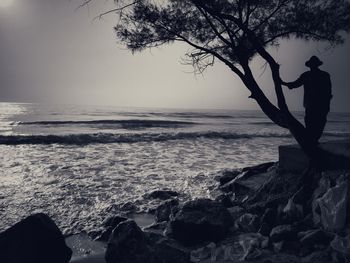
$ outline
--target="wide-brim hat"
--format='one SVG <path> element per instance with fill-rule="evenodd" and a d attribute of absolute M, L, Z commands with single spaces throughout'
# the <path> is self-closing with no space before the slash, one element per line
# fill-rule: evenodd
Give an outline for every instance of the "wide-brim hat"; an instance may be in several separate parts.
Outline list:
<path fill-rule="evenodd" d="M 324 63 L 316 56 L 312 56 L 309 60 L 305 62 L 305 66 L 310 67 L 317 67 L 322 65 Z"/>

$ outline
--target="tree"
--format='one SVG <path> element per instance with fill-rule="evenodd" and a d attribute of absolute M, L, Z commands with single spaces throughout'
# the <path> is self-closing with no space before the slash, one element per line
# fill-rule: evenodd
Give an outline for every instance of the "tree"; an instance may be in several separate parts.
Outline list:
<path fill-rule="evenodd" d="M 115 0 L 116 8 L 101 14 L 100 16 L 115 12 L 119 14 L 119 21 L 115 28 L 118 39 L 129 49 L 134 52 L 167 44 L 177 41 L 186 43 L 193 49 L 185 55 L 196 71 L 202 72 L 217 59 L 230 68 L 232 72 L 238 76 L 251 93 L 250 97 L 256 101 L 264 113 L 276 124 L 289 130 L 303 150 L 311 160 L 319 160 L 321 152 L 316 146 L 311 144 L 304 126 L 296 119 L 288 109 L 282 89 L 278 63 L 268 51 L 269 47 L 278 45 L 281 39 L 294 37 L 306 40 L 325 41 L 334 46 L 344 42 L 343 33 L 350 31 L 350 3 L 346 0 L 202 0 Z M 270 67 L 278 104 L 274 105 L 266 96 L 254 77 L 250 66 L 252 59 L 259 55 Z M 87 5 L 95 0 L 85 0 L 81 6 Z"/>

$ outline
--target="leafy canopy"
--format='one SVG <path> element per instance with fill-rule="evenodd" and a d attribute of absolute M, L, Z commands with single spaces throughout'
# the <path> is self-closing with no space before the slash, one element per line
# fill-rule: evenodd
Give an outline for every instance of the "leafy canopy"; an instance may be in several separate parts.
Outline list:
<path fill-rule="evenodd" d="M 127 1 L 116 1 L 117 7 L 114 11 L 120 12 L 120 20 L 115 28 L 117 35 L 121 42 L 134 52 L 176 41 L 185 42 L 194 48 L 187 55 L 200 72 L 213 62 L 213 58 L 217 58 L 224 62 L 232 68 L 233 65 L 245 63 L 258 53 L 259 49 L 278 45 L 278 41 L 283 38 L 289 38 L 293 36 L 307 40 L 326 41 L 333 45 L 343 43 L 342 31 L 349 32 L 350 26 L 350 3 L 346 0 L 212 0 L 145 0 Z"/>

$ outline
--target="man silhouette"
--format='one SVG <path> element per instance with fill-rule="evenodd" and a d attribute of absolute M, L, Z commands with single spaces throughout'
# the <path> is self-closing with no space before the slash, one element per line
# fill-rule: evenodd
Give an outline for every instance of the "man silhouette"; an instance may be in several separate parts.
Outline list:
<path fill-rule="evenodd" d="M 317 56 L 313 56 L 304 64 L 311 69 L 304 73 L 294 82 L 282 82 L 282 85 L 284 85 L 291 89 L 297 88 L 304 85 L 304 99 L 303 104 L 305 108 L 305 125 L 310 142 L 311 143 L 317 145 L 325 126 L 330 108 L 330 103 L 332 96 L 330 75 L 326 72 L 319 69 L 319 68 L 323 63 Z"/>

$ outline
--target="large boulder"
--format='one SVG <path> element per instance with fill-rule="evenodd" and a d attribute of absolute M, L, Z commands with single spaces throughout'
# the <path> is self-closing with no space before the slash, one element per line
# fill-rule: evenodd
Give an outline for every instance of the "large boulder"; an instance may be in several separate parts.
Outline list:
<path fill-rule="evenodd" d="M 296 230 L 293 226 L 289 225 L 281 225 L 274 227 L 271 231 L 270 235 L 270 239 L 273 243 L 274 242 L 288 241 L 296 239 L 297 234 Z"/>
<path fill-rule="evenodd" d="M 198 199 L 196 200 L 186 202 L 183 206 L 175 215 L 170 222 L 171 231 L 173 238 L 186 245 L 193 245 L 202 243 L 208 241 L 217 241 L 225 237 L 233 223 L 233 219 L 227 209 L 221 204 L 215 201 L 208 199 Z"/>
<path fill-rule="evenodd" d="M 312 210 L 313 214 L 313 218 L 315 225 L 322 226 L 325 230 L 334 232 L 338 232 L 343 230 L 347 223 L 347 215 L 350 211 L 349 192 L 349 172 L 339 171 L 329 171 L 323 173 L 318 186 L 315 190 L 313 194 Z"/>
<path fill-rule="evenodd" d="M 45 263 L 49 262 L 54 263 L 69 263 L 72 254 L 72 250 L 66 245 L 63 235 L 57 226 L 51 218 L 45 214 L 40 213 L 40 214 L 31 215 L 0 234 L 0 262 L 23 263 Z"/>
<path fill-rule="evenodd" d="M 219 183 L 221 186 L 227 183 L 232 180 L 238 175 L 242 172 L 239 170 L 224 170 L 221 175 L 220 175 L 215 178 Z"/>
<path fill-rule="evenodd" d="M 167 238 L 160 234 L 149 232 L 145 232 L 150 241 L 154 250 L 156 251 L 156 257 L 159 263 L 190 263 L 190 249 L 186 248 L 182 246 L 174 240 Z M 147 262 L 149 261 L 144 261 Z"/>
<path fill-rule="evenodd" d="M 150 245 L 143 231 L 139 228 L 135 222 L 131 220 L 120 222 L 117 226 L 113 231 L 108 242 L 105 257 L 106 263 L 130 263 L 128 262 L 139 263 L 148 262 L 152 263 L 157 262 L 155 256 L 153 249 Z"/>
<path fill-rule="evenodd" d="M 113 231 L 108 243 L 105 257 L 106 263 L 145 263 L 143 262 L 152 263 L 188 263 L 190 259 L 190 252 L 175 242 L 159 234 L 151 232 L 144 232 L 139 228 L 135 222 L 131 220 L 127 220 L 120 223 Z"/>
<path fill-rule="evenodd" d="M 260 218 L 256 215 L 248 213 L 245 213 L 235 220 L 235 224 L 234 222 L 235 228 L 237 230 L 239 230 L 247 233 L 252 232 L 257 232 L 259 226 Z"/>
<path fill-rule="evenodd" d="M 326 232 L 320 229 L 315 229 L 317 230 L 309 230 L 304 232 L 300 232 L 298 235 L 299 239 L 300 237 L 300 243 L 304 246 L 302 247 L 311 248 L 318 247 L 322 246 L 327 247 L 330 243 L 334 237 L 334 234 Z"/>
<path fill-rule="evenodd" d="M 101 241 L 106 242 L 109 240 L 110 236 L 111 235 L 114 228 L 120 223 L 127 220 L 127 218 L 122 216 L 116 215 L 117 216 L 112 216 L 108 218 L 103 222 L 104 230 L 99 233 L 94 239 L 98 241 Z"/>
<path fill-rule="evenodd" d="M 176 209 L 177 211 L 179 205 L 179 201 L 176 199 L 171 199 L 165 201 L 156 208 L 155 213 L 155 221 L 159 223 L 160 222 L 165 221 L 169 221 L 169 218 L 172 213 L 176 212 Z"/>
<path fill-rule="evenodd" d="M 243 169 L 242 172 L 233 179 L 225 184 L 221 185 L 219 189 L 224 192 L 233 192 L 237 195 L 240 196 L 248 194 L 252 194 L 259 190 L 265 183 L 272 179 L 276 172 L 274 169 L 269 169 L 263 166 L 264 169 L 260 168 L 251 168 Z M 273 166 L 268 166 L 271 167 Z"/>
<path fill-rule="evenodd" d="M 243 172 L 247 171 L 251 174 L 257 174 L 266 172 L 270 170 L 276 163 L 274 162 L 266 162 L 268 163 L 264 163 L 257 165 L 249 167 L 246 167 L 242 169 Z"/>

